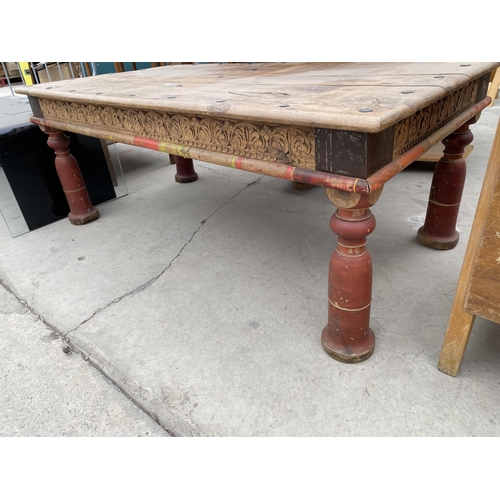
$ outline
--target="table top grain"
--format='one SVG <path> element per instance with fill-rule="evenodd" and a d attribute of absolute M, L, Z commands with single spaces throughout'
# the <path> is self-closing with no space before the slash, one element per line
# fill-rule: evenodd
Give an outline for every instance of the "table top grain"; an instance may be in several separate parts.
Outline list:
<path fill-rule="evenodd" d="M 383 130 L 496 68 L 500 63 L 435 63 L 256 63 L 169 65 L 149 69 L 52 82 L 16 89 L 17 93 L 35 97 L 62 101 L 181 113 L 246 121 L 348 130 L 376 133 Z"/>

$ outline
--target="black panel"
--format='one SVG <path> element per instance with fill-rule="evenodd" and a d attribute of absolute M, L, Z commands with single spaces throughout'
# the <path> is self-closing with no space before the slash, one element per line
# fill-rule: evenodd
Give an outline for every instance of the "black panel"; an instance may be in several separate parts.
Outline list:
<path fill-rule="evenodd" d="M 35 125 L 19 128 L 0 136 L 0 162 L 9 183 L 27 224 L 31 231 L 66 217 L 69 212 L 69 208 L 57 175 L 54 162 L 55 158 L 54 152 L 47 144 L 47 135 Z M 100 140 L 76 134 L 66 133 L 70 140 L 70 151 L 78 161 L 93 205 L 97 205 L 116 198 L 114 189 Z"/>

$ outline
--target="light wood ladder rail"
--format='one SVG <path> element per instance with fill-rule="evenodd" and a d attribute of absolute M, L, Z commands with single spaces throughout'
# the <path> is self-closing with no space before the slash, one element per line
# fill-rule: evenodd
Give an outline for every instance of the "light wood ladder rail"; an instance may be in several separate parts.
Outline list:
<path fill-rule="evenodd" d="M 500 119 L 496 131 L 468 244 L 464 258 L 456 292 L 437 368 L 450 376 L 456 376 L 463 358 L 476 316 L 500 323 L 500 274 L 498 256 L 500 248 Z M 490 302 L 493 296 L 497 305 L 493 309 Z"/>
<path fill-rule="evenodd" d="M 491 97 L 492 101 L 491 105 L 498 96 L 499 89 L 500 85 L 500 68 L 497 68 L 494 73 L 493 76 L 492 80 L 490 83 L 487 95 Z"/>

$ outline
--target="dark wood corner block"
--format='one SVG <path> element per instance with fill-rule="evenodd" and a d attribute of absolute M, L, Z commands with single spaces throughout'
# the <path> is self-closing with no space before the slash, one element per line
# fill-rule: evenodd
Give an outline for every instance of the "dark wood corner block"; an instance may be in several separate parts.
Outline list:
<path fill-rule="evenodd" d="M 325 129 L 315 129 L 316 170 L 342 175 L 358 177 L 365 179 L 393 160 L 393 149 L 394 127 L 392 127 L 376 134 L 365 132 Z"/>

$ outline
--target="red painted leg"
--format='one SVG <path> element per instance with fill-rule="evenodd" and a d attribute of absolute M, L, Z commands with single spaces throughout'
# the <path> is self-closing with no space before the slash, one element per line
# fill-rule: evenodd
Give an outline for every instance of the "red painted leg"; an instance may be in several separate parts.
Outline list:
<path fill-rule="evenodd" d="M 369 326 L 372 283 L 372 264 L 370 254 L 366 248 L 367 236 L 375 229 L 376 221 L 369 208 L 376 202 L 381 193 L 381 189 L 375 195 L 350 195 L 326 189 L 331 201 L 339 207 L 331 219 L 330 226 L 338 237 L 338 245 L 331 256 L 328 283 L 328 323 L 322 333 L 322 344 L 325 351 L 336 360 L 347 363 L 356 363 L 368 359 L 375 348 L 375 337 Z"/>
<path fill-rule="evenodd" d="M 417 238 L 423 244 L 433 248 L 445 250 L 454 248 L 458 242 L 459 236 L 456 226 L 466 174 L 466 163 L 463 157 L 464 149 L 473 141 L 473 135 L 469 128 L 472 121 L 465 124 L 443 140 L 445 147 L 443 156 L 436 166 L 431 187 L 426 217 L 424 224 L 418 231 Z"/>
<path fill-rule="evenodd" d="M 175 160 L 177 172 L 175 176 L 175 180 L 180 183 L 186 183 L 196 181 L 198 178 L 198 174 L 195 172 L 192 159 L 175 156 Z"/>
<path fill-rule="evenodd" d="M 49 136 L 47 143 L 55 151 L 56 157 L 55 162 L 56 170 L 68 203 L 70 210 L 68 217 L 70 222 L 75 225 L 82 225 L 98 218 L 99 214 L 98 210 L 93 206 L 88 194 L 77 160 L 71 154 L 68 148 L 70 141 L 62 131 L 46 128 L 43 129 Z"/>

